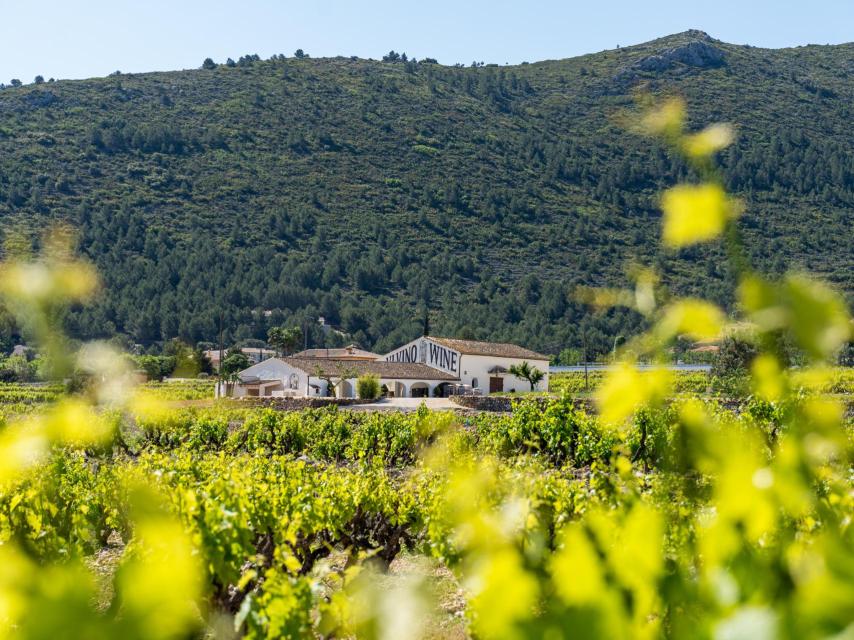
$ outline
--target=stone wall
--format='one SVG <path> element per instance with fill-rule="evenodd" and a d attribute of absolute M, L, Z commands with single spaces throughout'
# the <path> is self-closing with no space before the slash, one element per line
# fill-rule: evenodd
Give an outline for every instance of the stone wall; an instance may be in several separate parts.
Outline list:
<path fill-rule="evenodd" d="M 293 398 L 271 397 L 244 397 L 244 398 L 235 399 L 242 404 L 248 404 L 252 406 L 272 408 L 283 411 L 296 411 L 313 408 L 321 408 L 331 406 L 345 407 L 350 405 L 363 404 L 367 401 L 354 398 L 319 398 L 301 397 Z"/>
<path fill-rule="evenodd" d="M 450 396 L 448 400 L 462 407 L 481 411 L 502 412 L 510 412 L 512 408 L 511 403 L 511 398 L 503 396 Z"/>
<path fill-rule="evenodd" d="M 530 397 L 522 396 L 515 397 L 511 396 L 452 396 L 448 399 L 462 407 L 478 411 L 499 412 L 512 412 L 512 402 L 517 401 L 534 402 L 543 405 L 553 402 L 555 398 L 544 396 L 534 396 Z M 577 399 L 572 401 L 577 408 L 583 409 L 589 412 L 593 412 L 593 405 L 591 401 L 584 399 Z"/>

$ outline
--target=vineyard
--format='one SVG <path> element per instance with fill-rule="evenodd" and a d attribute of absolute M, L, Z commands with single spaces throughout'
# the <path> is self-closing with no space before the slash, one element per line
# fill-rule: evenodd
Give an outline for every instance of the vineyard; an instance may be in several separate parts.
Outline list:
<path fill-rule="evenodd" d="M 795 273 L 769 281 L 745 265 L 734 223 L 741 207 L 725 193 L 710 156 L 731 141 L 731 130 L 718 124 L 693 135 L 684 131 L 684 105 L 673 99 L 646 114 L 643 125 L 685 156 L 703 182 L 671 188 L 663 195 L 663 242 L 673 249 L 725 237 L 754 351 L 744 377 L 744 396 L 706 394 L 705 380 L 635 366 L 636 358 L 660 361 L 677 337 L 706 341 L 723 334 L 730 320 L 708 301 L 663 296 L 651 271 L 638 272 L 635 290 L 593 292 L 590 303 L 630 306 L 649 320 L 650 331 L 627 341 L 621 361 L 598 380 L 590 398 L 577 399 L 579 376 L 557 377 L 557 398 L 518 398 L 511 413 L 370 413 L 330 408 L 289 412 L 220 401 L 186 402 L 207 395 L 210 382 L 137 385 L 127 358 L 104 343 L 86 344 L 69 354 L 59 321 L 61 307 L 90 301 L 98 278 L 62 234 L 46 238 L 42 255 L 0 265 L 0 297 L 43 348 L 54 380 L 83 379 L 80 389 L 16 387 L 3 392 L 9 407 L 0 434 L 0 638 L 43 639 L 61 637 L 167 640 L 187 638 L 560 638 L 791 639 L 850 638 L 854 632 L 854 435 L 849 372 L 828 365 L 853 336 L 851 320 L 842 298 L 821 283 Z M 805 365 L 789 370 L 780 354 L 788 342 L 804 353 Z"/>
<path fill-rule="evenodd" d="M 806 388 L 829 394 L 854 394 L 854 368 L 835 367 L 823 371 L 819 380 L 812 380 L 813 374 L 809 371 L 801 373 L 793 372 L 792 383 L 795 388 Z M 601 384 L 606 376 L 607 371 L 597 370 L 588 372 L 586 380 L 584 372 L 564 372 L 551 374 L 549 382 L 549 391 L 554 395 L 565 393 L 572 395 L 582 395 L 589 394 Z M 709 373 L 693 371 L 677 371 L 672 372 L 673 392 L 679 394 L 699 394 L 722 395 L 721 390 L 724 386 Z"/>
<path fill-rule="evenodd" d="M 58 383 L 0 383 L 0 417 L 9 417 L 34 412 L 59 399 L 66 393 L 66 386 Z M 140 392 L 152 398 L 165 401 L 177 401 L 211 399 L 214 394 L 214 384 L 211 380 L 182 380 L 166 382 L 148 382 L 140 386 Z"/>
<path fill-rule="evenodd" d="M 573 395 L 587 394 L 596 389 L 605 378 L 607 371 L 597 370 L 588 372 L 586 376 L 584 372 L 568 372 L 551 374 L 549 381 L 549 391 L 554 394 L 567 393 Z M 707 392 L 711 386 L 712 381 L 710 376 L 707 372 L 684 371 L 674 371 L 673 376 L 675 393 L 686 393 L 703 394 Z"/>
<path fill-rule="evenodd" d="M 390 621 L 364 620 L 342 603 L 351 599 L 414 597 L 394 590 L 364 593 L 373 572 L 385 573 L 402 556 L 426 559 L 465 581 L 471 571 L 486 571 L 502 590 L 528 585 L 532 592 L 524 610 L 508 610 L 500 592 L 481 593 L 465 601 L 465 620 L 446 611 L 449 604 L 422 596 L 421 607 L 431 607 L 432 635 L 500 637 L 515 624 L 528 629 L 578 618 L 598 637 L 687 628 L 696 612 L 664 607 L 652 594 L 669 580 L 695 581 L 689 565 L 666 568 L 661 562 L 680 563 L 678 544 L 702 536 L 703 513 L 717 492 L 710 480 L 675 473 L 682 466 L 703 461 L 674 457 L 674 443 L 684 438 L 710 438 L 725 429 L 724 448 L 737 441 L 748 448 L 730 459 L 713 444 L 705 454 L 739 476 L 762 470 L 788 414 L 809 408 L 752 401 L 736 416 L 710 401 L 682 400 L 657 410 L 640 410 L 623 432 L 612 429 L 566 400 L 547 403 L 519 400 L 512 414 L 462 418 L 450 413 L 383 414 L 321 409 L 290 413 L 258 408 L 191 408 L 116 417 L 114 440 L 94 448 L 65 447 L 55 450 L 45 471 L 0 494 L 0 541 L 16 543 L 36 563 L 93 558 L 110 550 L 117 562 L 102 567 L 102 585 L 79 594 L 79 585 L 54 595 L 66 608 L 92 599 L 108 611 L 128 556 L 132 557 L 139 524 L 134 523 L 138 487 L 144 486 L 177 521 L 198 555 L 198 597 L 205 609 L 186 623 L 200 633 L 227 614 L 234 629 L 250 637 L 336 636 L 357 633 Z M 593 588 L 576 583 L 572 572 L 557 574 L 554 569 L 587 547 L 566 546 L 566 537 L 581 535 L 614 575 L 596 578 L 613 582 L 633 600 L 579 605 L 574 598 L 605 597 L 574 591 Z M 797 537 L 816 543 L 822 538 L 820 514 L 807 509 L 791 525 Z M 828 484 L 825 499 L 842 518 L 854 515 L 850 491 L 838 493 Z M 733 516 L 747 527 L 764 527 L 775 520 L 772 513 L 750 514 L 737 508 Z M 637 548 L 620 549 L 612 535 L 642 534 Z M 747 549 L 760 542 L 759 529 L 743 531 Z M 549 610 L 533 615 L 534 598 L 549 597 Z M 502 553 L 482 568 L 478 554 Z M 687 418 L 709 420 L 697 434 Z M 841 446 L 852 446 L 850 417 Z M 596 605 L 616 608 L 592 617 Z M 602 522 L 585 533 L 587 517 Z M 658 511 L 684 516 L 663 521 Z M 827 588 L 841 586 L 826 574 Z M 627 531 L 599 529 L 607 523 Z"/>
<path fill-rule="evenodd" d="M 56 384 L 0 383 L 0 417 L 25 414 L 35 410 L 45 403 L 53 402 L 64 393 L 64 386 Z"/>
<path fill-rule="evenodd" d="M 173 380 L 161 382 L 148 382 L 144 385 L 144 389 L 149 392 L 155 397 L 164 400 L 195 400 L 210 399 L 214 397 L 214 381 L 209 379 L 184 379 L 180 380 Z"/>

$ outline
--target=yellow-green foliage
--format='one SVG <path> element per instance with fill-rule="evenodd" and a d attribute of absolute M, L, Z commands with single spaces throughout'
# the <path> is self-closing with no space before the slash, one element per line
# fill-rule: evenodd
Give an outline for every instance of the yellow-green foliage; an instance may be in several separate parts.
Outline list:
<path fill-rule="evenodd" d="M 214 391 L 215 381 L 207 379 L 200 379 L 196 380 L 179 380 L 167 382 L 147 382 L 141 387 L 150 392 L 157 398 L 163 400 L 186 400 L 209 399 L 214 398 Z"/>
<path fill-rule="evenodd" d="M 182 408 L 163 402 L 161 389 L 134 391 L 126 361 L 101 344 L 69 351 L 56 323 L 57 294 L 69 302 L 84 301 L 95 289 L 90 269 L 51 245 L 45 255 L 4 265 L 0 291 L 18 321 L 37 335 L 58 376 L 78 366 L 96 382 L 84 395 L 57 398 L 40 412 L 10 421 L 0 432 L 0 637 L 187 638 L 231 628 L 249 637 L 417 637 L 431 606 L 419 581 L 384 591 L 375 577 L 406 547 L 447 565 L 461 583 L 471 633 L 477 638 L 847 638 L 854 627 L 854 493 L 851 484 L 854 451 L 838 392 L 846 377 L 825 364 L 850 334 L 850 319 L 840 299 L 824 286 L 795 274 L 774 282 L 755 275 L 744 261 L 734 225 L 740 207 L 725 194 L 710 159 L 732 136 L 725 127 L 687 134 L 682 103 L 670 102 L 643 121 L 691 162 L 700 179 L 695 187 L 676 187 L 665 196 L 664 240 L 680 247 L 726 235 L 740 289 L 740 306 L 754 327 L 760 352 L 750 369 L 751 398 L 730 411 L 708 398 L 675 397 L 674 375 L 664 369 L 638 370 L 633 359 L 662 360 L 676 336 L 710 337 L 730 320 L 705 301 L 660 299 L 649 271 L 639 276 L 637 290 L 602 297 L 632 305 L 648 321 L 650 332 L 628 342 L 622 362 L 603 377 L 594 394 L 598 416 L 582 411 L 571 399 L 518 401 L 511 415 L 462 418 L 420 410 L 414 414 L 363 414 L 332 409 L 285 414 L 266 409 Z M 84 559 L 119 537 L 124 546 L 118 568 L 100 591 Z M 796 344 L 809 361 L 793 373 L 774 356 L 782 336 Z"/>
<path fill-rule="evenodd" d="M 381 393 L 380 382 L 378 377 L 374 375 L 361 375 L 357 381 L 357 393 L 359 398 L 369 400 L 377 399 Z"/>
<path fill-rule="evenodd" d="M 0 383 L 0 417 L 5 418 L 18 416 L 36 411 L 59 398 L 64 392 L 64 386 L 57 384 Z"/>
<path fill-rule="evenodd" d="M 592 392 L 598 387 L 606 375 L 605 371 L 588 371 L 586 383 L 584 372 L 563 372 L 551 374 L 549 378 L 549 391 L 556 394 L 560 394 L 564 392 L 574 395 L 583 394 L 588 390 Z M 706 393 L 710 386 L 711 382 L 709 374 L 701 371 L 672 371 L 673 389 L 674 393 Z"/>

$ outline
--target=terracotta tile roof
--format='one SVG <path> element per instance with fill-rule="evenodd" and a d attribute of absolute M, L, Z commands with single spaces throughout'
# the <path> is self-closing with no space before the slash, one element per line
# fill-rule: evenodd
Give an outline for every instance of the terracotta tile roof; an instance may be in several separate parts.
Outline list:
<path fill-rule="evenodd" d="M 532 360 L 549 360 L 549 356 L 509 343 L 499 343 L 428 336 L 428 339 L 449 348 L 457 351 L 462 354 L 512 358 Z"/>
<path fill-rule="evenodd" d="M 378 360 L 381 356 L 378 354 L 361 349 L 352 344 L 342 348 L 317 348 L 307 349 L 294 354 L 292 357 L 299 358 L 317 358 L 351 360 Z"/>
<path fill-rule="evenodd" d="M 319 367 L 323 373 L 330 373 L 334 375 L 346 370 L 352 370 L 357 375 L 372 374 L 385 378 L 457 381 L 457 376 L 435 369 L 424 364 L 361 360 L 353 360 L 326 358 L 307 358 L 287 357 L 280 360 L 311 375 L 315 375 Z"/>

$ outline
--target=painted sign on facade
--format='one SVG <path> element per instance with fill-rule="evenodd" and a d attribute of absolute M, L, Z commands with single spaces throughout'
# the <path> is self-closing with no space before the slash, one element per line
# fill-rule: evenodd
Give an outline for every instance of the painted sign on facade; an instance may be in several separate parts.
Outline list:
<path fill-rule="evenodd" d="M 459 375 L 460 353 L 432 342 L 427 342 L 426 347 L 426 364 L 435 368 Z"/>
<path fill-rule="evenodd" d="M 428 340 L 421 339 L 405 346 L 385 356 L 385 360 L 389 362 L 421 363 L 458 376 L 459 374 L 461 356 L 458 352 Z"/>
<path fill-rule="evenodd" d="M 417 342 L 412 344 L 405 346 L 385 356 L 385 360 L 388 362 L 416 363 L 420 362 L 419 357 L 419 351 Z"/>

